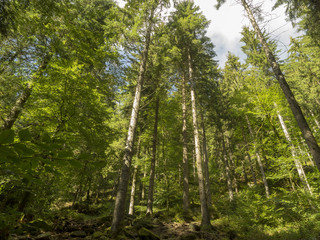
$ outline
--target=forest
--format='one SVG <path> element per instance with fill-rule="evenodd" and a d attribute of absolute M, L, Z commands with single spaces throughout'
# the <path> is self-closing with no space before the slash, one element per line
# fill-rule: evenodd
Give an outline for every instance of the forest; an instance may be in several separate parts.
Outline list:
<path fill-rule="evenodd" d="M 242 28 L 241 47 L 245 60 L 229 51 L 224 67 L 219 67 L 214 44 L 206 34 L 210 23 L 192 0 L 126 0 L 123 7 L 113 0 L 0 0 L 0 239 L 6 240 L 113 239 L 131 239 L 154 240 L 162 239 L 267 240 L 307 240 L 320 239 L 320 53 L 320 6 L 317 0 L 273 0 L 274 8 L 285 7 L 287 20 L 301 31 L 299 37 L 292 38 L 285 59 L 280 58 L 278 42 L 266 30 L 259 1 L 249 0 L 232 1 L 241 6 L 251 24 Z M 212 1 L 212 9 L 217 9 L 233 0 Z"/>

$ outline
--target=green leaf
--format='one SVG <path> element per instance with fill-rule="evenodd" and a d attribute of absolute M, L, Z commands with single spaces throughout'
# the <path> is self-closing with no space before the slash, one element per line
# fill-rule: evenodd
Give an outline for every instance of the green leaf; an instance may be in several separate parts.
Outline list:
<path fill-rule="evenodd" d="M 71 166 L 77 169 L 82 168 L 82 165 L 80 161 L 78 160 L 72 160 L 68 161 Z"/>
<path fill-rule="evenodd" d="M 106 166 L 106 162 L 104 161 L 97 161 L 99 162 L 94 162 L 93 165 L 98 168 L 104 168 Z"/>
<path fill-rule="evenodd" d="M 20 155 L 26 157 L 33 156 L 34 152 L 32 149 L 28 148 L 25 144 L 19 143 L 17 144 L 15 144 L 14 147 L 15 151 Z"/>
<path fill-rule="evenodd" d="M 5 130 L 1 132 L 0 133 L 0 144 L 8 144 L 13 143 L 14 139 L 14 131 L 10 129 L 9 130 Z"/>
<path fill-rule="evenodd" d="M 62 159 L 55 159 L 52 163 L 52 165 L 60 168 L 61 167 L 66 167 L 66 165 L 67 165 L 69 161 Z"/>
<path fill-rule="evenodd" d="M 0 154 L 1 158 L 4 157 L 14 157 L 18 156 L 16 154 L 11 147 L 1 146 L 0 147 Z"/>
<path fill-rule="evenodd" d="M 34 169 L 36 169 L 38 167 L 39 163 L 40 163 L 39 158 L 33 158 L 32 160 L 31 158 L 30 165 L 31 163 L 31 168 Z"/>
<path fill-rule="evenodd" d="M 20 131 L 19 132 L 19 137 L 20 141 L 31 141 L 32 137 L 30 131 L 28 129 L 24 129 Z"/>
<path fill-rule="evenodd" d="M 73 157 L 73 155 L 72 151 L 60 151 L 58 154 L 58 158 L 69 158 Z"/>
<path fill-rule="evenodd" d="M 50 133 L 45 132 L 45 134 L 44 132 L 41 138 L 42 140 L 43 141 L 47 143 L 51 142 L 51 138 L 49 134 Z"/>
<path fill-rule="evenodd" d="M 83 160 L 87 160 L 92 159 L 92 155 L 89 153 L 81 153 L 78 158 L 79 159 Z"/>

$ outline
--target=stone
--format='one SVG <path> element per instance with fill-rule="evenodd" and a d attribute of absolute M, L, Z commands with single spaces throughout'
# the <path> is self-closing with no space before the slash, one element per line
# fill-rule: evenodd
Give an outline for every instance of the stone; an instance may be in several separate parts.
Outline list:
<path fill-rule="evenodd" d="M 45 232 L 47 233 L 43 233 L 35 237 L 34 239 L 39 240 L 50 240 L 52 235 L 54 234 L 50 232 Z"/>
<path fill-rule="evenodd" d="M 70 233 L 70 236 L 73 237 L 85 238 L 86 237 L 86 233 L 84 231 L 78 230 L 80 231 L 74 231 Z"/>
<path fill-rule="evenodd" d="M 93 236 L 92 234 L 93 239 L 97 239 L 104 235 L 102 232 L 98 231 L 97 231 L 93 233 Z"/>

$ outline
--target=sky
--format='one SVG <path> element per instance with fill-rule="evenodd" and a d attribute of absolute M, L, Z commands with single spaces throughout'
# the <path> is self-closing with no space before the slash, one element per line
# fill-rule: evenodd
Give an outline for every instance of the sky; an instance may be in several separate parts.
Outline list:
<path fill-rule="evenodd" d="M 217 55 L 215 59 L 221 68 L 224 66 L 228 51 L 229 51 L 238 56 L 242 61 L 245 59 L 245 55 L 241 51 L 241 45 L 240 41 L 241 37 L 241 33 L 243 26 L 250 26 L 245 14 L 243 7 L 234 0 L 227 0 L 225 4 L 218 10 L 215 10 L 216 0 L 194 0 L 195 5 L 199 6 L 201 11 L 205 16 L 211 22 L 207 31 L 207 35 L 215 45 L 215 51 Z M 272 39 L 277 41 L 281 54 L 280 58 L 283 59 L 287 57 L 287 50 L 289 46 L 291 36 L 293 37 L 298 36 L 298 34 L 289 21 L 286 21 L 285 8 L 281 7 L 273 11 L 272 10 L 275 0 L 254 0 L 253 4 L 262 4 L 263 15 L 264 19 L 260 26 L 269 33 Z M 122 0 L 117 0 L 120 4 L 120 6 L 124 6 Z"/>

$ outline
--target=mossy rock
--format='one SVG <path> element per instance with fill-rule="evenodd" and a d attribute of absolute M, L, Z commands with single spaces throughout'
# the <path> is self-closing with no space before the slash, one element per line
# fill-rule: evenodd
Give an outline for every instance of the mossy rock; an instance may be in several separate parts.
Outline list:
<path fill-rule="evenodd" d="M 48 232 L 44 233 L 43 233 L 39 235 L 34 238 L 36 240 L 50 240 L 53 234 L 54 233 Z"/>
<path fill-rule="evenodd" d="M 73 237 L 85 238 L 86 237 L 86 233 L 84 231 L 78 230 L 79 231 L 74 231 L 70 233 L 70 236 Z"/>
<path fill-rule="evenodd" d="M 160 240 L 160 237 L 155 234 L 151 231 L 143 227 L 143 228 L 140 229 L 138 233 L 140 239 L 145 240 Z"/>
<path fill-rule="evenodd" d="M 101 237 L 102 236 L 104 236 L 104 233 L 100 232 L 101 231 L 97 231 L 93 233 L 92 237 L 93 239 L 97 239 Z"/>

